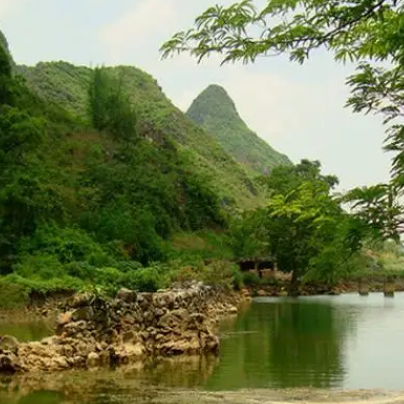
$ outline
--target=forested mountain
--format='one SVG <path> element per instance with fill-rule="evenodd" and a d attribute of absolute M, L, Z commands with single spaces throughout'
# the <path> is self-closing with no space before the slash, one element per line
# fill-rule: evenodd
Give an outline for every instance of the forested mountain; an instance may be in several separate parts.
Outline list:
<path fill-rule="evenodd" d="M 290 160 L 284 155 L 274 150 L 271 146 L 249 129 L 245 122 L 240 117 L 235 104 L 222 86 L 212 85 L 207 88 L 195 99 L 187 112 L 187 116 L 199 126 L 215 136 L 226 152 L 232 156 L 248 170 L 254 174 L 260 174 L 267 173 L 272 168 L 278 165 L 291 165 Z"/>
<path fill-rule="evenodd" d="M 236 172 L 234 183 L 240 188 L 243 180 L 246 184 L 243 195 L 247 199 L 254 196 L 247 188 L 250 184 L 242 169 L 217 146 L 217 160 L 207 161 L 202 154 L 186 152 L 176 141 L 184 131 L 199 131 L 162 96 L 156 83 L 146 74 L 131 68 L 103 69 L 76 68 L 66 63 L 41 64 L 36 68 L 20 67 L 15 70 L 26 77 L 26 81 L 13 71 L 11 59 L 4 40 L 0 48 L 0 177 L 2 185 L 0 192 L 0 274 L 15 272 L 27 279 L 45 278 L 62 280 L 64 276 L 95 277 L 99 268 L 120 268 L 133 262 L 148 263 L 165 259 L 166 253 L 164 241 L 177 231 L 193 231 L 209 228 L 222 228 L 225 224 L 224 197 L 219 196 L 199 165 L 207 172 L 209 168 L 225 172 L 227 166 Z M 207 145 L 212 144 L 212 155 L 216 145 L 207 135 Z M 171 119 L 178 123 L 169 126 Z M 125 84 L 133 79 L 132 86 Z"/>
<path fill-rule="evenodd" d="M 337 181 L 333 176 L 323 176 L 320 162 L 303 161 L 295 166 L 283 155 L 275 151 L 248 128 L 239 115 L 233 101 L 220 86 L 210 86 L 192 105 L 187 116 L 170 102 L 154 78 L 135 67 L 78 67 L 65 62 L 40 63 L 35 67 L 15 66 L 5 38 L 0 34 L 0 221 L 0 306 L 27 300 L 29 293 L 96 289 L 101 293 L 113 293 L 121 287 L 154 292 L 173 283 L 196 279 L 212 284 L 235 285 L 240 288 L 244 281 L 249 282 L 232 263 L 236 257 L 274 256 L 281 272 L 293 272 L 292 284 L 296 293 L 299 280 L 323 280 L 332 283 L 341 275 L 341 259 L 346 270 L 360 255 L 362 240 L 381 229 L 367 225 L 362 216 L 351 216 L 344 211 L 331 192 Z"/>
<path fill-rule="evenodd" d="M 9 49 L 9 45 L 7 39 L 1 30 L 0 31 L 0 45 L 5 51 L 7 55 L 13 69 L 15 68 L 15 64 Z"/>
<path fill-rule="evenodd" d="M 155 79 L 148 74 L 134 67 L 125 66 L 104 69 L 118 79 L 124 93 L 128 96 L 136 111 L 138 120 L 137 127 L 140 136 L 159 143 L 165 138 L 176 143 L 183 158 L 188 164 L 209 182 L 224 204 L 230 203 L 242 207 L 256 206 L 260 201 L 259 191 L 249 177 L 243 167 L 236 162 L 234 158 L 227 153 L 214 136 L 196 125 L 174 106 L 164 94 Z M 52 62 L 50 63 L 40 63 L 34 67 L 18 66 L 18 72 L 26 78 L 28 86 L 43 99 L 67 109 L 71 114 L 79 117 L 84 122 L 88 122 L 88 88 L 92 75 L 92 69 L 85 67 L 77 67 L 65 62 Z"/>
<path fill-rule="evenodd" d="M 0 30 L 0 45 L 6 50 L 8 50 L 8 44 L 6 38 L 2 32 Z"/>
<path fill-rule="evenodd" d="M 46 291 L 95 285 L 107 288 L 128 287 L 153 290 L 164 285 L 175 265 L 162 269 L 165 263 L 182 257 L 183 245 L 194 248 L 187 237 L 177 244 L 172 238 L 179 233 L 192 236 L 199 232 L 207 232 L 214 237 L 228 228 L 229 219 L 235 210 L 260 206 L 263 201 L 259 185 L 237 160 L 228 154 L 213 135 L 196 125 L 165 96 L 155 79 L 139 69 L 127 66 L 90 68 L 62 62 L 40 63 L 34 67 L 15 66 L 4 35 L 0 33 L 0 217 L 0 276 L 0 288 L 12 291 L 2 303 L 19 294 L 9 285 L 21 285 L 23 295 L 28 290 Z"/>

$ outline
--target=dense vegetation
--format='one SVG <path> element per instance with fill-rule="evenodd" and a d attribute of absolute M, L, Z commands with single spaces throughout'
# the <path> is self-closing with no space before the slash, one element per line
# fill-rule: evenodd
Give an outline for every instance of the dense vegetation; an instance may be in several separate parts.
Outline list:
<path fill-rule="evenodd" d="M 2 185 L 0 192 L 0 285 L 2 292 L 2 303 L 11 303 L 11 296 L 26 296 L 30 290 L 43 291 L 77 289 L 90 286 L 112 291 L 124 286 L 145 290 L 156 290 L 175 279 L 177 267 L 166 262 L 179 255 L 169 241 L 174 233 L 226 228 L 226 214 L 222 207 L 220 198 L 202 174 L 190 167 L 189 159 L 164 132 L 163 128 L 157 132 L 158 141 L 145 135 L 145 129 L 136 127 L 138 110 L 123 88 L 120 73 L 125 74 L 125 69 L 118 71 L 104 68 L 86 69 L 85 115 L 77 115 L 72 108 L 64 109 L 61 103 L 52 103 L 33 92 L 21 76 L 14 75 L 10 58 L 4 46 L 0 46 L 0 177 Z M 54 83 L 47 90 L 59 96 L 59 87 Z"/>
<path fill-rule="evenodd" d="M 248 219 L 254 218 L 254 223 L 263 223 L 265 218 L 270 217 L 268 226 L 262 226 L 270 237 L 266 245 L 275 255 L 282 270 L 286 268 L 293 269 L 295 281 L 302 275 L 312 277 L 320 274 L 320 279 L 333 278 L 336 269 L 342 268 L 335 263 L 346 255 L 343 267 L 360 251 L 362 259 L 367 246 L 384 250 L 388 239 L 396 246 L 396 254 L 402 258 L 400 235 L 404 230 L 404 209 L 400 201 L 404 188 L 403 95 L 403 55 L 402 26 L 404 19 L 404 0 L 360 0 L 335 2 L 327 0 L 313 1 L 268 0 L 263 4 L 258 5 L 252 0 L 245 0 L 228 6 L 215 5 L 196 18 L 194 27 L 176 34 L 161 47 L 164 58 L 174 53 L 188 52 L 199 60 L 216 53 L 222 58 L 222 63 L 241 61 L 247 63 L 254 62 L 260 56 L 287 54 L 291 61 L 305 62 L 314 50 L 323 47 L 334 53 L 336 61 L 350 60 L 357 63 L 357 72 L 346 80 L 353 93 L 346 104 L 355 111 L 382 115 L 387 129 L 386 150 L 394 153 L 392 167 L 392 177 L 390 183 L 355 189 L 342 196 L 330 196 L 334 178 L 307 177 L 300 181 L 297 167 L 272 171 L 266 183 L 272 193 L 268 209 L 248 215 Z M 257 231 L 256 225 L 246 224 L 247 229 Z M 289 176 L 293 173 L 293 187 L 289 188 Z M 350 208 L 351 215 L 346 213 L 342 206 Z M 375 240 L 384 247 L 375 247 Z M 355 264 L 357 271 L 360 264 L 358 259 Z M 287 225 L 289 232 L 283 230 Z"/>
<path fill-rule="evenodd" d="M 233 157 L 245 167 L 253 175 L 258 175 L 269 171 L 273 168 L 279 165 L 286 165 L 291 164 L 288 158 L 284 155 L 276 151 L 253 132 L 248 127 L 238 114 L 235 104 L 224 89 L 217 85 L 211 85 L 206 89 L 195 99 L 187 112 L 187 116 L 194 122 L 210 133 L 214 134 L 226 152 Z"/>
<path fill-rule="evenodd" d="M 332 194 L 333 187 L 338 183 L 336 177 L 321 174 L 319 162 L 304 160 L 296 166 L 281 166 L 274 169 L 269 175 L 261 178 L 271 196 L 266 208 L 260 208 L 234 221 L 237 232 L 233 231 L 235 249 L 244 254 L 255 255 L 257 251 L 269 253 L 276 260 L 279 271 L 292 273 L 292 293 L 297 294 L 299 283 L 303 281 L 317 281 L 333 284 L 343 276 L 359 268 L 354 267 L 362 249 L 364 241 L 372 236 L 370 229 L 360 217 L 346 213 L 342 208 L 338 197 Z"/>
<path fill-rule="evenodd" d="M 196 171 L 203 177 L 213 191 L 218 194 L 223 205 L 243 208 L 256 206 L 263 202 L 260 190 L 245 171 L 242 166 L 236 163 L 233 158 L 226 153 L 215 137 L 195 125 L 177 108 L 172 104 L 164 94 L 155 79 L 146 73 L 134 67 L 126 66 L 121 66 L 113 68 L 108 67 L 104 69 L 112 76 L 116 77 L 123 91 L 128 97 L 137 114 L 137 131 L 138 135 L 158 144 L 163 144 L 168 138 L 175 146 L 187 170 Z M 92 69 L 85 67 L 77 67 L 65 62 L 38 63 L 35 67 L 18 66 L 17 71 L 26 78 L 28 87 L 43 99 L 67 109 L 70 113 L 88 125 L 91 120 L 88 111 L 88 104 L 89 96 L 88 89 L 92 75 Z"/>
<path fill-rule="evenodd" d="M 403 127 L 399 121 L 390 127 L 387 149 L 396 152 L 391 183 L 353 190 L 346 195 L 335 194 L 336 177 L 322 174 L 320 163 L 305 160 L 294 166 L 259 141 L 240 119 L 234 105 L 221 88 L 211 87 L 195 101 L 186 118 L 164 95 L 155 80 L 134 67 L 98 68 L 76 67 L 64 62 L 40 63 L 35 68 L 13 65 L 4 37 L 0 37 L 0 239 L 0 270 L 1 304 L 24 300 L 29 291 L 73 290 L 91 287 L 111 292 L 122 286 L 151 291 L 166 286 L 175 280 L 202 279 L 210 283 L 225 282 L 240 287 L 244 281 L 233 266 L 222 261 L 238 257 L 272 255 L 281 271 L 293 273 L 291 293 L 298 293 L 299 282 L 318 281 L 333 284 L 343 276 L 373 269 L 397 270 L 403 261 L 403 251 L 397 245 L 404 221 L 400 198 L 403 187 Z M 349 79 L 354 94 L 349 102 L 356 111 L 367 110 L 385 114 L 387 124 L 401 116 L 403 95 L 400 30 L 395 30 L 404 15 L 402 1 L 359 1 L 347 2 L 270 0 L 266 9 L 260 10 L 247 0 L 228 8 L 216 6 L 198 18 L 196 28 L 177 35 L 163 46 L 164 54 L 187 50 L 201 58 L 212 52 L 220 52 L 226 61 L 242 59 L 248 62 L 271 51 L 290 52 L 292 59 L 303 61 L 311 50 L 323 44 L 336 51 L 337 60 L 348 56 L 360 62 L 358 74 Z M 284 13 L 291 18 L 271 28 L 264 24 L 264 32 L 257 39 L 249 36 L 251 27 Z M 368 59 L 391 61 L 391 70 L 376 68 L 369 64 Z M 216 259 L 209 265 L 204 265 L 204 259 Z M 262 174 L 258 180 L 250 175 Z"/>

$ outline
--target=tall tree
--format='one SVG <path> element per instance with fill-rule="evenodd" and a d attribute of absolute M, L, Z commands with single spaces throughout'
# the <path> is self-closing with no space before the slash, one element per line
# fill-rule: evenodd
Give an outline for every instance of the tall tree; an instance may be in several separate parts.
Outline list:
<path fill-rule="evenodd" d="M 129 140 L 134 138 L 136 134 L 136 124 L 137 120 L 135 111 L 128 96 L 124 91 L 121 77 L 117 78 L 111 75 L 106 68 L 101 68 L 97 67 L 94 71 L 93 79 L 89 88 L 89 110 L 93 125 L 95 129 L 108 131 L 117 137 Z"/>
<path fill-rule="evenodd" d="M 292 166 L 278 166 L 272 169 L 270 173 L 259 178 L 260 183 L 266 187 L 272 195 L 280 194 L 285 195 L 297 188 L 305 182 L 317 181 L 321 182 L 331 190 L 340 182 L 337 177 L 333 175 L 325 175 L 321 173 L 321 163 L 318 161 L 311 161 L 307 159 L 302 159 L 300 163 Z"/>
<path fill-rule="evenodd" d="M 317 181 L 305 182 L 296 189 L 285 195 L 279 194 L 271 199 L 268 206 L 268 217 L 266 225 L 270 240 L 269 245 L 270 251 L 277 262 L 279 270 L 286 272 L 292 272 L 291 294 L 297 294 L 299 281 L 303 279 L 314 279 L 331 283 L 338 279 L 342 271 L 347 269 L 346 264 L 355 252 L 359 251 L 361 247 L 362 235 L 360 223 L 345 213 L 335 199 L 331 197 L 329 188 L 326 183 Z"/>

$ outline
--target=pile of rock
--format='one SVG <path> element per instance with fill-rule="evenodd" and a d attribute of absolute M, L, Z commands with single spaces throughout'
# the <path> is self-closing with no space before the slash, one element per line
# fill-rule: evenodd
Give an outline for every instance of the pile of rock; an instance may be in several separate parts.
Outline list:
<path fill-rule="evenodd" d="M 241 299 L 240 295 L 228 291 L 220 290 L 199 284 L 195 284 L 188 288 L 162 291 L 155 293 L 138 293 L 125 289 L 120 290 L 115 299 L 108 299 L 88 293 L 74 296 L 67 305 L 64 312 L 59 315 L 56 335 L 38 342 L 25 343 L 19 344 L 14 338 L 4 337 L 0 340 L 0 373 L 5 372 L 11 373 L 36 370 L 56 371 L 72 368 L 88 368 L 126 364 L 141 360 L 148 356 L 165 356 L 185 354 L 214 353 L 219 349 L 219 339 L 215 333 L 218 320 L 220 316 L 237 313 L 237 306 Z"/>

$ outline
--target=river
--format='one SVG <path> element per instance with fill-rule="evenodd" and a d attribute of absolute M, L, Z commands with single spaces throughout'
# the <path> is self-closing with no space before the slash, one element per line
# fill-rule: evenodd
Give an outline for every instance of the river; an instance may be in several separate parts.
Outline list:
<path fill-rule="evenodd" d="M 365 297 L 354 294 L 335 296 L 301 297 L 297 299 L 283 298 L 258 298 L 235 319 L 223 322 L 221 332 L 222 344 L 220 357 L 177 358 L 159 363 L 150 362 L 143 368 L 136 367 L 109 371 L 63 373 L 56 375 L 33 375 L 4 379 L 0 385 L 0 404 L 108 404 L 196 402 L 261 402 L 264 397 L 285 400 L 306 399 L 316 394 L 330 398 L 342 389 L 346 391 L 344 397 L 361 389 L 374 390 L 404 391 L 404 293 L 397 293 L 392 299 L 376 293 Z M 357 398 L 368 398 L 363 391 Z"/>

